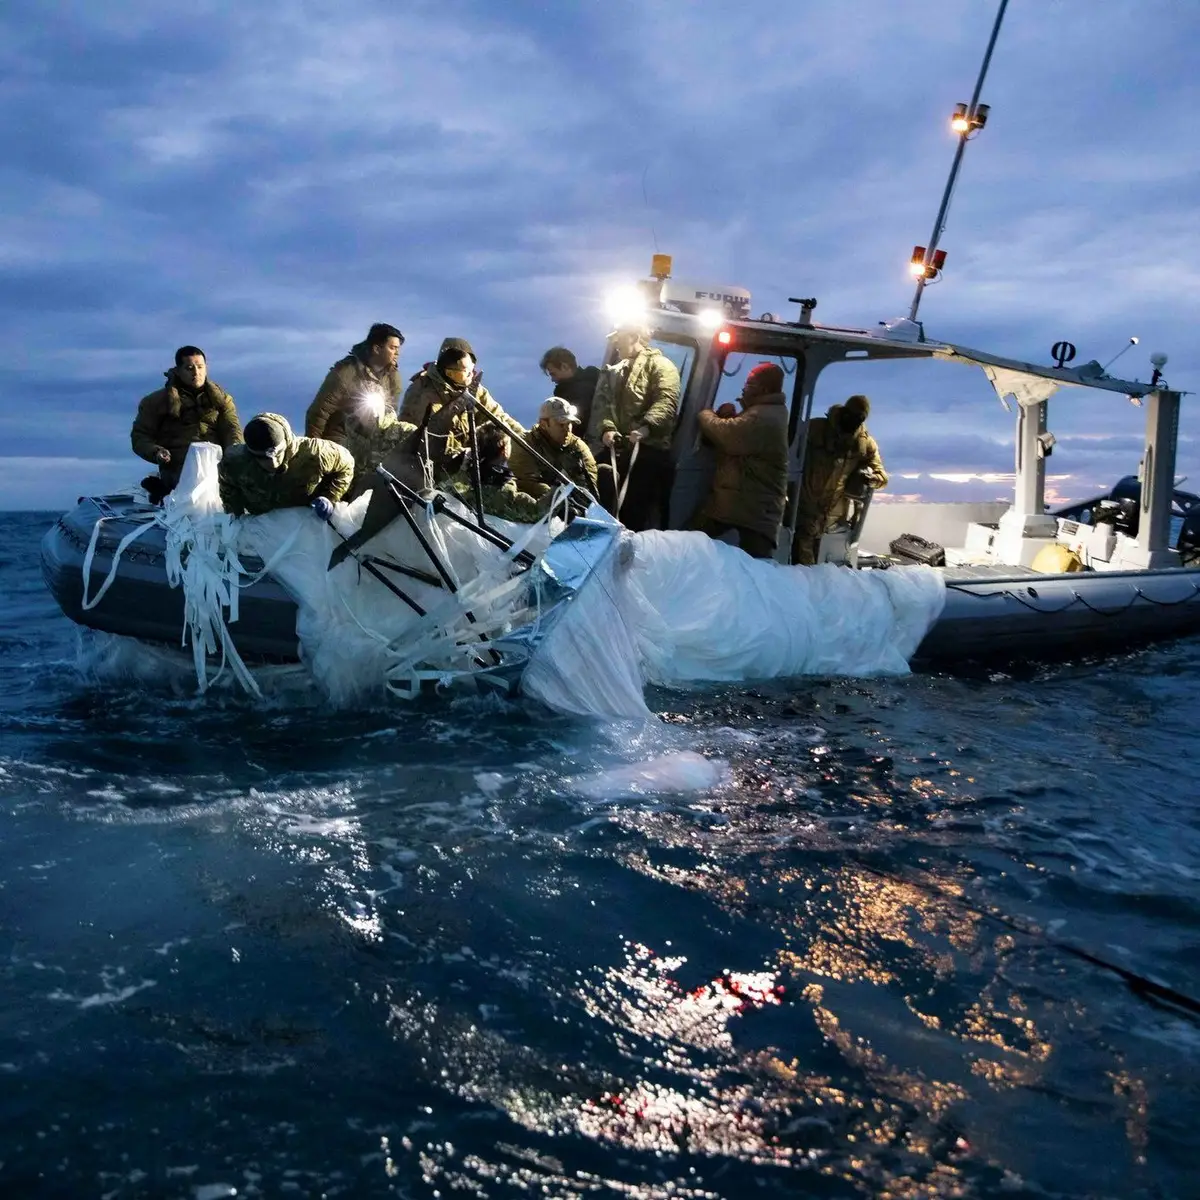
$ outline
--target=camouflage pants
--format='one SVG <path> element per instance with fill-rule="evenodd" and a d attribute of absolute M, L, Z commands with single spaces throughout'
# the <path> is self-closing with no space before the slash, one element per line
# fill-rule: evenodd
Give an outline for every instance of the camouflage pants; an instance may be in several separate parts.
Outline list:
<path fill-rule="evenodd" d="M 820 541 L 827 525 L 827 513 L 801 505 L 797 512 L 792 547 L 792 563 L 799 565 L 814 565 L 819 551 Z"/>

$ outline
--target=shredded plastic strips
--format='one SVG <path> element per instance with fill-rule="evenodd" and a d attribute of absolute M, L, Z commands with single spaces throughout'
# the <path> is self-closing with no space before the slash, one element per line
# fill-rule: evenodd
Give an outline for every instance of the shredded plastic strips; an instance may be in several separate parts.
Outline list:
<path fill-rule="evenodd" d="M 186 648 L 190 644 L 199 691 L 206 691 L 228 668 L 244 688 L 256 696 L 260 694 L 259 685 L 237 651 L 227 626 L 238 618 L 240 588 L 250 585 L 274 566 L 269 560 L 260 574 L 250 575 L 238 558 L 236 529 L 232 520 L 221 508 L 216 472 L 222 448 L 210 443 L 194 443 L 189 449 L 177 488 L 166 498 L 163 507 L 134 518 L 140 523 L 116 546 L 108 574 L 94 596 L 87 595 L 91 569 L 104 517 L 95 524 L 83 565 L 85 610 L 98 604 L 115 580 L 125 548 L 152 528 L 161 527 L 165 535 L 166 574 L 170 586 L 183 588 L 185 614 L 180 644 Z M 209 673 L 209 657 L 220 654 L 216 674 Z M 286 543 L 277 552 L 286 552 Z"/>

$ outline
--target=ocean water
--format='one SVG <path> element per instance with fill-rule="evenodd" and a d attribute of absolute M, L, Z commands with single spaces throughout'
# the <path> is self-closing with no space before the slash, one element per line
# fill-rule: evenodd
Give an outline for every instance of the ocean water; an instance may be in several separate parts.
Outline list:
<path fill-rule="evenodd" d="M 730 1197 L 1197 1197 L 1200 1187 L 1200 1016 L 1071 951 L 1072 947 L 1192 997 L 1200 996 L 1200 827 L 1193 734 L 1200 697 L 1200 643 L 1190 641 L 1095 663 L 874 681 L 820 680 L 652 694 L 653 726 L 594 726 L 516 702 L 462 698 L 384 710 L 334 712 L 287 690 L 263 705 L 97 670 L 97 647 L 62 617 L 40 581 L 36 545 L 49 516 L 0 515 L 0 1197 Z"/>

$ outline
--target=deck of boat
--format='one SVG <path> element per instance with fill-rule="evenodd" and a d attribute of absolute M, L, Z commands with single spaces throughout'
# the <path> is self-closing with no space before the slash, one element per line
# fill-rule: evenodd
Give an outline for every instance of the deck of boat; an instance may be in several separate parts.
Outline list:
<path fill-rule="evenodd" d="M 997 563 L 976 563 L 974 564 L 962 564 L 937 568 L 942 574 L 947 584 L 972 582 L 988 580 L 1004 580 L 1028 577 L 1035 577 L 1041 574 L 1030 567 Z M 890 559 L 883 564 L 889 569 L 901 569 L 918 564 Z M 860 564 L 865 567 L 874 566 L 865 555 Z"/>
<path fill-rule="evenodd" d="M 942 570 L 947 583 L 959 583 L 990 579 L 1008 579 L 1035 576 L 1043 574 L 1026 566 L 996 563 L 992 564 L 969 564 L 949 566 Z"/>

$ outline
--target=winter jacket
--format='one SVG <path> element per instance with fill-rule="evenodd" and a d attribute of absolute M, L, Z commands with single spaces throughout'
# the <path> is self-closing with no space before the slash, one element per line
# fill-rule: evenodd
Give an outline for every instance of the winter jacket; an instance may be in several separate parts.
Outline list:
<path fill-rule="evenodd" d="M 645 445 L 663 449 L 670 448 L 679 408 L 681 383 L 679 373 L 673 362 L 656 348 L 648 347 L 632 358 L 603 369 L 597 385 L 587 440 L 594 448 L 599 445 L 605 432 L 612 430 L 624 436 L 645 426 L 650 432 Z"/>
<path fill-rule="evenodd" d="M 357 496 L 369 484 L 377 466 L 395 449 L 416 432 L 416 427 L 400 419 L 391 409 L 385 409 L 377 420 L 352 410 L 345 415 L 343 444 L 353 457 L 355 465 L 354 480 L 347 498 Z"/>
<path fill-rule="evenodd" d="M 565 399 L 578 410 L 578 429 L 585 434 L 589 427 L 594 397 L 600 374 L 599 368 L 592 366 L 578 368 L 573 376 L 556 384 L 553 392 L 554 396 Z"/>
<path fill-rule="evenodd" d="M 263 413 L 261 418 L 282 427 L 286 448 L 279 471 L 272 471 L 243 445 L 236 446 L 223 456 L 218 469 L 219 490 L 224 510 L 232 516 L 257 515 L 283 508 L 305 506 L 319 496 L 336 503 L 347 493 L 354 475 L 354 458 L 343 446 L 328 440 L 295 436 L 285 418 L 274 413 Z"/>
<path fill-rule="evenodd" d="M 821 516 L 826 520 L 835 519 L 843 506 L 846 485 L 852 475 L 861 468 L 869 468 L 875 476 L 874 486 L 879 489 L 887 485 L 888 479 L 876 442 L 863 425 L 849 435 L 838 428 L 838 419 L 843 406 L 834 404 L 825 417 L 811 419 L 808 426 L 803 475 L 800 486 L 799 507 L 801 512 Z"/>
<path fill-rule="evenodd" d="M 469 422 L 463 389 L 447 380 L 433 364 L 427 364 L 423 370 L 414 376 L 404 396 L 400 411 L 400 418 L 428 432 L 429 457 L 437 475 L 454 474 L 470 446 Z M 506 413 L 481 384 L 474 390 L 479 404 L 513 432 L 523 437 L 524 428 Z M 488 417 L 477 416 L 477 425 L 481 427 L 488 423 Z M 425 439 L 422 432 L 416 441 L 422 453 Z"/>
<path fill-rule="evenodd" d="M 486 515 L 527 524 L 536 523 L 544 514 L 546 508 L 533 497 L 519 490 L 515 478 L 501 484 L 485 484 L 481 487 L 483 508 Z M 469 508 L 475 510 L 474 482 L 468 474 L 460 473 L 452 478 L 445 486 L 447 491 L 456 496 Z"/>
<path fill-rule="evenodd" d="M 711 491 L 699 514 L 700 518 L 754 531 L 774 540 L 783 519 L 788 478 L 788 414 L 785 396 L 781 393 L 757 397 L 754 403 L 738 416 L 723 419 L 710 410 L 700 412 L 697 419 L 702 435 L 716 450 L 716 467 Z"/>
<path fill-rule="evenodd" d="M 209 379 L 198 392 L 181 389 L 174 368 L 165 372 L 166 386 L 142 398 L 131 431 L 132 450 L 139 456 L 156 464 L 159 449 L 166 449 L 171 455 L 169 464 L 159 464 L 161 476 L 172 483 L 178 480 L 189 446 L 194 442 L 212 442 L 226 450 L 242 441 L 242 432 L 232 396 Z"/>
<path fill-rule="evenodd" d="M 530 446 L 580 488 L 584 489 L 593 496 L 597 496 L 597 469 L 595 459 L 585 443 L 572 432 L 561 447 L 554 444 L 547 438 L 539 426 L 535 426 L 525 437 Z M 553 492 L 561 482 L 552 471 L 519 443 L 514 443 L 510 460 L 518 488 L 526 494 L 538 498 Z"/>
<path fill-rule="evenodd" d="M 344 438 L 345 415 L 366 397 L 382 398 L 385 407 L 395 413 L 402 382 L 397 369 L 391 368 L 380 374 L 368 366 L 369 348 L 364 341 L 354 346 L 349 354 L 334 364 L 307 410 L 305 426 L 306 436 L 342 442 Z"/>

